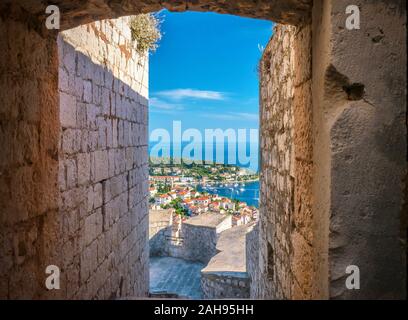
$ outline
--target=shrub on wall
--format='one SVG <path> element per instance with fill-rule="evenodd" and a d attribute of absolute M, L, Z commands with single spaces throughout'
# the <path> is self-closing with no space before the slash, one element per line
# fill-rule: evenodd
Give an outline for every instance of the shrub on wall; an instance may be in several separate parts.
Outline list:
<path fill-rule="evenodd" d="M 132 40 L 137 42 L 137 51 L 142 54 L 144 54 L 148 51 L 155 51 L 158 46 L 158 42 L 162 36 L 160 29 L 160 25 L 161 21 L 154 15 L 149 13 L 150 14 L 142 14 L 132 17 L 130 24 L 131 32 L 132 36 Z"/>

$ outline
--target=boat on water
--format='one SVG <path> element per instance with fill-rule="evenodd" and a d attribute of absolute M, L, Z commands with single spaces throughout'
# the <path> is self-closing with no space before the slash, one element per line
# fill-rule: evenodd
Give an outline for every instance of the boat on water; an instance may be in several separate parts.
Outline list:
<path fill-rule="evenodd" d="M 241 188 L 239 189 L 241 192 L 245 191 L 245 188 Z"/>
<path fill-rule="evenodd" d="M 241 187 L 245 187 L 245 184 L 243 183 L 241 183 Z"/>
<path fill-rule="evenodd" d="M 237 182 L 235 185 L 234 183 L 234 187 L 238 187 L 239 185 Z"/>

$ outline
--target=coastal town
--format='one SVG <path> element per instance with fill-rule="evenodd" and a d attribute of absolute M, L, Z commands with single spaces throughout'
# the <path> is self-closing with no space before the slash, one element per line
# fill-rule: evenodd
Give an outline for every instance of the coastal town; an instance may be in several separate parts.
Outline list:
<path fill-rule="evenodd" d="M 245 183 L 251 181 L 256 181 L 258 176 L 246 169 L 230 165 L 212 164 L 196 165 L 176 164 L 168 165 L 158 164 L 150 166 L 149 188 L 150 196 L 149 206 L 150 210 L 167 210 L 172 209 L 175 215 L 184 221 L 192 217 L 206 213 L 207 214 L 230 215 L 232 218 L 232 225 L 237 226 L 244 225 L 257 220 L 259 212 L 257 208 L 232 197 L 220 196 L 217 192 L 217 188 L 221 187 L 240 190 L 245 190 Z"/>
<path fill-rule="evenodd" d="M 150 158 L 149 163 L 149 174 L 151 177 L 160 176 L 171 176 L 174 182 L 183 183 L 190 183 L 195 184 L 199 183 L 203 184 L 210 183 L 225 183 L 229 184 L 235 182 L 247 182 L 260 180 L 258 174 L 251 171 L 251 170 L 234 165 L 222 164 L 211 162 L 198 163 L 184 160 L 175 161 L 174 159 L 156 158 Z"/>

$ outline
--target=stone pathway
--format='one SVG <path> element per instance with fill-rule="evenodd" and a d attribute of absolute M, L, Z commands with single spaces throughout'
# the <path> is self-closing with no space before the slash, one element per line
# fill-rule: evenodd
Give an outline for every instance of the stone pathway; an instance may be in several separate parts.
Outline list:
<path fill-rule="evenodd" d="M 177 294 L 180 298 L 201 299 L 202 295 L 200 279 L 200 272 L 204 267 L 205 265 L 201 263 L 188 261 L 181 259 L 169 257 L 150 257 L 150 292 L 154 294 L 158 293 Z"/>

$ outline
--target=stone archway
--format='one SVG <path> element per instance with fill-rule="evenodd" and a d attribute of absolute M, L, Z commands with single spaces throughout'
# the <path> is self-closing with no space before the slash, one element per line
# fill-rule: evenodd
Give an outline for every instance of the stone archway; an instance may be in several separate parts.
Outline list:
<path fill-rule="evenodd" d="M 261 221 L 258 234 L 252 238 L 259 240 L 258 267 L 253 268 L 254 298 L 362 298 L 403 297 L 404 261 L 400 245 L 405 236 L 400 234 L 402 212 L 406 153 L 405 121 L 406 103 L 404 98 L 405 74 L 405 9 L 402 1 L 356 1 L 364 9 L 365 29 L 351 32 L 344 29 L 346 0 L 331 1 L 315 0 L 312 8 L 311 1 L 290 0 L 262 1 L 247 0 L 238 2 L 201 0 L 193 1 L 148 1 L 90 0 L 86 1 L 54 1 L 62 11 L 62 28 L 66 29 L 101 19 L 152 11 L 161 9 L 211 11 L 267 19 L 294 26 L 278 27 L 277 36 L 271 43 L 263 58 L 263 93 L 262 194 Z M 7 298 L 66 298 L 74 292 L 81 298 L 85 289 L 78 283 L 59 291 L 47 291 L 44 286 L 44 268 L 51 264 L 64 265 L 60 237 L 66 222 L 60 214 L 60 191 L 58 187 L 59 136 L 60 129 L 59 114 L 57 32 L 44 29 L 45 5 L 36 1 L 7 1 L 0 4 L 0 45 L 5 49 L 0 52 L 0 80 L 2 105 L 0 110 L 1 142 L 5 147 L 0 159 L 0 200 L 1 234 L 0 296 Z M 347 290 L 344 286 L 346 265 L 356 263 L 362 268 L 362 288 L 358 291 Z M 348 93 L 355 84 L 364 85 L 365 93 L 356 100 Z M 126 295 L 133 292 L 122 292 L 123 279 L 113 277 L 114 286 L 120 286 L 120 294 Z M 66 278 L 80 270 L 61 270 Z M 279 75 L 270 68 L 279 65 L 284 69 Z M 79 260 L 79 252 L 73 246 L 71 254 Z M 270 126 L 267 121 L 277 116 L 277 121 Z"/>
<path fill-rule="evenodd" d="M 59 7 L 62 13 L 62 19 L 61 26 L 63 30 L 75 27 L 79 25 L 99 20 L 116 18 L 121 16 L 125 16 L 158 11 L 164 9 L 180 12 L 189 10 L 192 11 L 213 12 L 222 13 L 254 18 L 270 20 L 279 23 L 296 25 L 310 20 L 312 1 L 292 0 L 287 1 L 279 0 L 267 1 L 269 0 L 250 0 L 236 1 L 214 0 L 195 0 L 191 1 L 185 0 L 166 1 L 154 0 L 139 1 L 127 0 L 104 0 L 72 1 L 68 2 L 61 0 L 48 2 Z M 39 5 L 34 1 L 23 1 L 22 8 L 29 12 L 39 20 L 44 20 L 45 16 L 43 8 L 46 4 Z"/>

